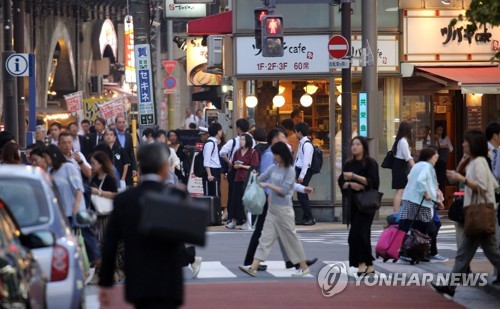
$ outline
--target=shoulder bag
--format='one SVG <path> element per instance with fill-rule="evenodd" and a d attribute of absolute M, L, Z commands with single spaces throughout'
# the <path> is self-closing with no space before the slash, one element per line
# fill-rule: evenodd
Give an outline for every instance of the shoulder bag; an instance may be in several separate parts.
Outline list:
<path fill-rule="evenodd" d="M 464 207 L 464 215 L 465 219 L 464 226 L 464 232 L 468 237 L 475 238 L 479 238 L 490 235 L 495 233 L 495 226 L 496 222 L 495 217 L 495 210 L 494 203 L 488 203 L 486 200 L 486 194 L 480 187 L 476 196 L 476 203 L 471 203 L 468 207 Z M 485 202 L 479 203 L 480 195 L 483 197 Z"/>
<path fill-rule="evenodd" d="M 464 224 L 464 209 L 463 204 L 464 206 L 464 201 L 463 197 L 459 196 L 454 198 L 453 202 L 448 210 L 448 218 L 453 221 L 463 224 Z"/>
<path fill-rule="evenodd" d="M 356 206 L 361 213 L 369 214 L 373 214 L 380 208 L 382 199 L 383 193 L 373 189 L 371 190 L 361 191 L 357 192 L 353 192 L 352 197 L 353 195 L 353 201 Z"/>
<path fill-rule="evenodd" d="M 101 216 L 110 215 L 113 210 L 113 200 L 108 198 L 107 198 L 97 195 L 92 194 L 91 197 L 91 201 L 96 211 L 97 215 Z M 106 179 L 106 175 L 102 180 L 99 187 L 99 190 L 101 190 L 105 179 Z"/>
<path fill-rule="evenodd" d="M 394 156 L 392 150 L 391 150 L 389 151 L 388 151 L 381 165 L 382 168 L 391 169 L 392 169 L 394 162 Z"/>

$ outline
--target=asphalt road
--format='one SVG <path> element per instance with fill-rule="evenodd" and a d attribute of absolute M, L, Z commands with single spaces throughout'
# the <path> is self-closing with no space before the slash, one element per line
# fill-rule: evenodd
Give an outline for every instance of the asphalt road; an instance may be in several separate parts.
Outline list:
<path fill-rule="evenodd" d="M 420 286 L 377 286 L 373 287 L 363 286 L 356 286 L 356 277 L 350 275 L 347 279 L 347 288 L 342 292 L 332 297 L 324 297 L 317 281 L 317 277 L 322 268 L 328 265 L 341 262 L 348 265 L 348 249 L 347 238 L 348 232 L 345 226 L 337 225 L 325 225 L 325 227 L 299 228 L 298 232 L 308 258 L 318 257 L 318 262 L 310 268 L 313 275 L 303 278 L 291 278 L 292 270 L 285 270 L 278 244 L 274 246 L 267 262 L 268 270 L 264 272 L 258 272 L 257 278 L 252 278 L 238 269 L 238 265 L 242 264 L 251 235 L 251 231 L 243 231 L 218 229 L 208 233 L 208 245 L 204 248 L 197 248 L 197 255 L 204 257 L 202 267 L 197 279 L 192 279 L 191 269 L 185 268 L 186 296 L 186 308 L 234 308 L 235 303 L 240 308 L 270 307 L 268 308 L 308 308 L 312 306 L 329 308 L 334 304 L 339 307 L 364 305 L 376 308 L 394 308 L 423 306 L 442 307 L 498 308 L 500 301 L 494 294 L 488 294 L 482 289 L 474 287 L 459 287 L 453 301 L 448 300 L 433 291 L 428 285 Z M 451 270 L 456 250 L 454 225 L 445 222 L 438 237 L 438 249 L 440 254 L 451 259 L 446 263 L 421 263 L 417 265 L 409 265 L 389 262 L 384 263 L 379 259 L 374 262 L 378 278 L 399 274 L 447 273 Z M 493 268 L 479 249 L 472 264 L 472 271 L 493 273 Z M 87 308 L 100 308 L 97 299 L 98 288 L 90 285 L 87 289 Z M 115 293 L 116 301 L 112 308 L 126 308 L 123 298 L 123 286 L 118 286 Z M 382 229 L 382 224 L 374 224 L 372 231 L 372 243 L 374 247 Z M 271 293 L 272 297 L 267 297 L 264 304 L 261 295 Z M 355 273 L 356 269 L 350 268 L 349 273 Z"/>

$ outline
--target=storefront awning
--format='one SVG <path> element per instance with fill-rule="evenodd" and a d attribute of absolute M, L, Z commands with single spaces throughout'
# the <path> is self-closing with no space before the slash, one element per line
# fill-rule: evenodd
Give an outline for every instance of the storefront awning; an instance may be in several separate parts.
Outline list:
<path fill-rule="evenodd" d="M 194 20 L 188 22 L 187 27 L 187 32 L 188 36 L 200 36 L 207 35 L 228 34 L 232 34 L 232 11 L 229 11 L 221 13 Z"/>
<path fill-rule="evenodd" d="M 417 67 L 418 71 L 431 74 L 438 78 L 444 78 L 448 80 L 456 81 L 461 88 L 463 93 L 473 93 L 496 94 L 500 94 L 500 67 L 424 67 Z"/>

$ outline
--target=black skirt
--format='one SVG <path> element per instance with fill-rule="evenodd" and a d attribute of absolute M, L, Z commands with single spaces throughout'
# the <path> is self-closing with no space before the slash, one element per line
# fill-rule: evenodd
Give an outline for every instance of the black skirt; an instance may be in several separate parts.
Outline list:
<path fill-rule="evenodd" d="M 408 174 L 407 172 L 408 168 L 408 162 L 402 159 L 396 158 L 394 158 L 394 161 L 392 169 L 392 189 L 403 189 L 406 187 L 408 180 L 407 178 Z"/>

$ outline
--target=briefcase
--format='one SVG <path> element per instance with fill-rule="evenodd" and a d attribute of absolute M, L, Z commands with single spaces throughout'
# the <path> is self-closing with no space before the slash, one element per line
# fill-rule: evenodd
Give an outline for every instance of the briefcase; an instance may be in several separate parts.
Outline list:
<path fill-rule="evenodd" d="M 150 239 L 165 243 L 179 242 L 183 242 L 201 246 L 205 246 L 206 237 L 205 237 L 208 214 L 207 210 L 202 206 L 193 202 L 189 199 L 184 199 L 174 195 L 154 192 L 148 192 L 142 198 L 141 203 L 142 213 L 139 225 L 139 231 L 141 235 Z"/>

